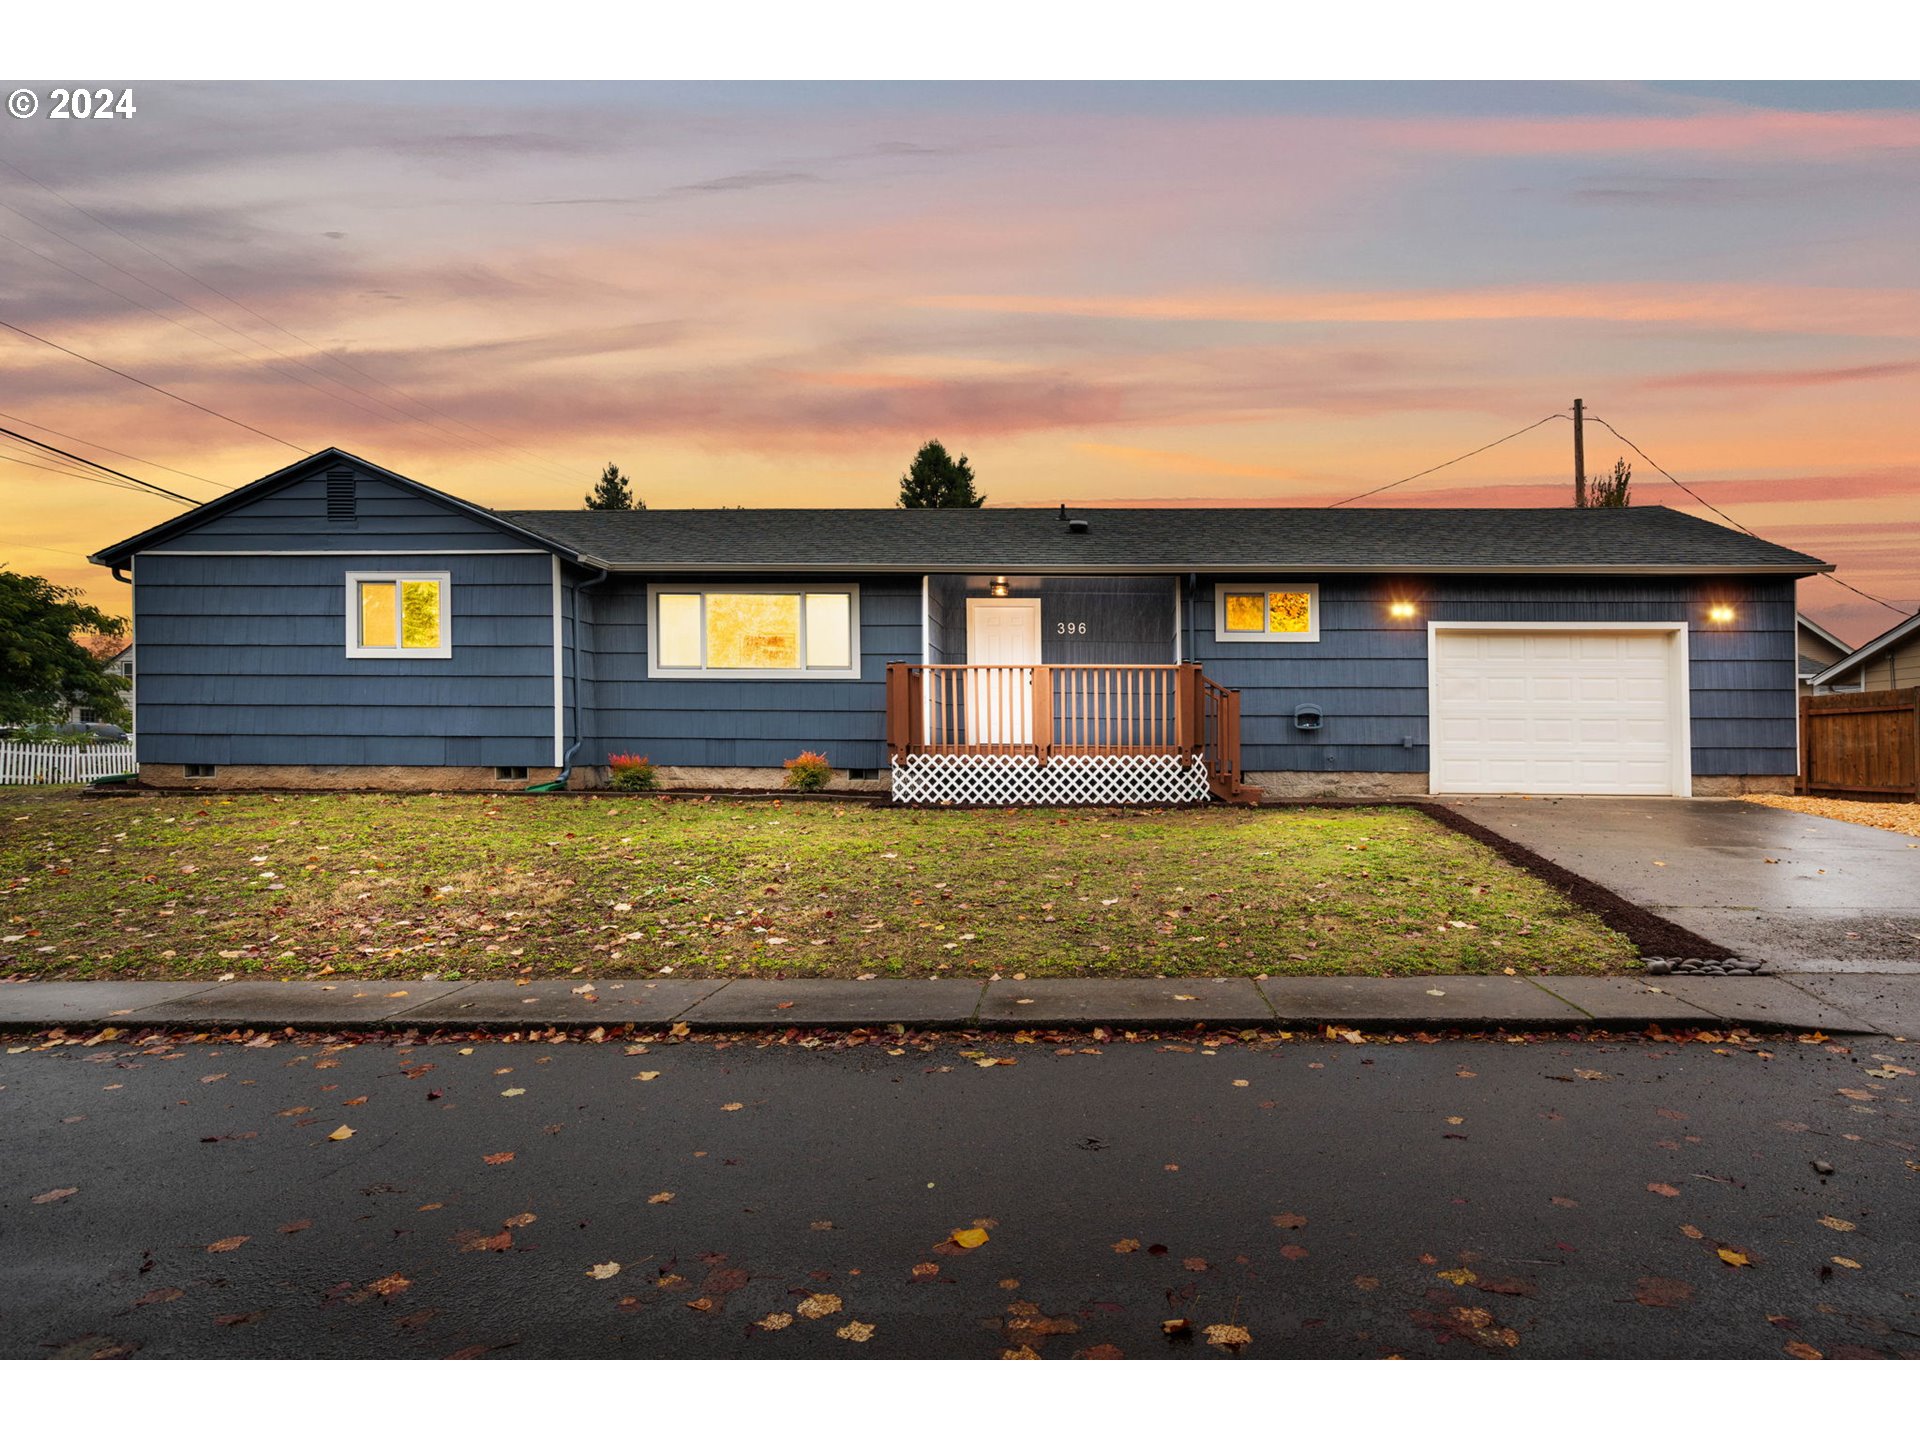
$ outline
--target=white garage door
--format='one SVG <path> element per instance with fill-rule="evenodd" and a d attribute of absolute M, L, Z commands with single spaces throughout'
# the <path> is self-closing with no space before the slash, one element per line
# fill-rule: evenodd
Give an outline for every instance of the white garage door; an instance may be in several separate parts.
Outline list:
<path fill-rule="evenodd" d="M 1673 632 L 1488 630 L 1472 631 L 1437 629 L 1432 633 L 1432 788 L 1435 793 L 1681 794 L 1682 769 L 1675 751 L 1682 700 Z"/>

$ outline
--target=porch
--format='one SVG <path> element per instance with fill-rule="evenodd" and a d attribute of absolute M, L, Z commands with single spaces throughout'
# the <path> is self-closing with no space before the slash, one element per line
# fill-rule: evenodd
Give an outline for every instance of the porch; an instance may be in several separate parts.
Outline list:
<path fill-rule="evenodd" d="M 1241 782 L 1239 693 L 1208 680 L 1198 664 L 918 664 L 895 662 L 887 666 L 886 739 L 895 802 L 918 804 L 1194 804 L 1213 798 L 1239 804 L 1256 804 L 1261 792 Z"/>

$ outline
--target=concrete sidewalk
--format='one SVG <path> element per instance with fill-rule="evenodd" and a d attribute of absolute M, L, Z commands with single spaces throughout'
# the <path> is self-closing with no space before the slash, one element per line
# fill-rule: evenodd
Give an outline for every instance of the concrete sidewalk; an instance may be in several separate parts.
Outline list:
<path fill-rule="evenodd" d="M 1859 1033 L 1920 1034 L 1920 975 L 1825 976 L 1774 977 L 1486 977 L 1083 980 L 795 980 L 645 979 L 440 982 L 169 982 L 59 981 L 0 984 L 0 1028 L 122 1026 L 197 1029 L 273 1028 L 344 1029 L 379 1028 L 505 1029 L 682 1024 L 705 1030 L 902 1025 L 917 1029 L 1122 1027 L 1132 1029 L 1341 1025 L 1403 1030 L 1641 1028 L 1652 1023 L 1686 1026 L 1718 1023 Z"/>

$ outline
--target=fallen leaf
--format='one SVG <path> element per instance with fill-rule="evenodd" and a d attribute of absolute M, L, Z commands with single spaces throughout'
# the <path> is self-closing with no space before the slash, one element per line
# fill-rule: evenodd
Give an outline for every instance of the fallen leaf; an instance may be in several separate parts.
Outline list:
<path fill-rule="evenodd" d="M 1853 1231 L 1858 1227 L 1852 1222 L 1829 1215 L 1820 1217 L 1818 1223 L 1832 1230 L 1843 1232 Z"/>
<path fill-rule="evenodd" d="M 1249 1330 L 1243 1326 L 1231 1324 L 1214 1324 L 1206 1327 L 1203 1333 L 1206 1343 L 1220 1348 L 1237 1349 L 1250 1344 L 1252 1338 Z"/>
<path fill-rule="evenodd" d="M 622 1267 L 618 1262 L 608 1261 L 593 1266 L 584 1272 L 588 1277 L 597 1280 L 609 1279 L 620 1273 Z"/>
<path fill-rule="evenodd" d="M 1140 1250 L 1142 1244 L 1136 1239 L 1129 1238 L 1115 1242 L 1111 1248 L 1115 1253 L 1122 1254 L 1134 1253 Z"/>
<path fill-rule="evenodd" d="M 651 1081 L 658 1078 L 661 1072 L 657 1071 L 641 1071 L 633 1078 L 643 1081 Z"/>
<path fill-rule="evenodd" d="M 226 1253 L 236 1250 L 246 1243 L 251 1237 L 247 1235 L 234 1235 L 215 1241 L 205 1247 L 207 1253 Z"/>
<path fill-rule="evenodd" d="M 351 1138 L 356 1134 L 355 1130 L 348 1126 L 342 1124 L 328 1135 L 329 1141 L 343 1141 Z"/>
<path fill-rule="evenodd" d="M 1699 1240 L 1704 1238 L 1704 1232 L 1692 1224 L 1684 1224 L 1680 1227 L 1681 1233 L 1691 1239 Z"/>
<path fill-rule="evenodd" d="M 482 1160 L 489 1165 L 498 1165 L 510 1163 L 515 1159 L 515 1152 L 507 1151 L 484 1155 Z"/>
<path fill-rule="evenodd" d="M 278 1233 L 288 1235 L 301 1232 L 311 1227 L 313 1222 L 309 1219 L 301 1219 L 279 1227 Z"/>
<path fill-rule="evenodd" d="M 153 1304 L 168 1303 L 182 1298 L 186 1292 L 178 1287 L 165 1287 L 148 1292 L 136 1299 L 134 1303 L 136 1307 Z"/>
<path fill-rule="evenodd" d="M 1297 1244 L 1289 1243 L 1280 1247 L 1280 1254 L 1285 1258 L 1291 1261 L 1297 1261 L 1307 1257 L 1309 1251 L 1304 1247 Z"/>
<path fill-rule="evenodd" d="M 949 1240 L 963 1249 L 975 1249 L 987 1243 L 990 1237 L 985 1229 L 974 1227 L 952 1230 Z"/>
<path fill-rule="evenodd" d="M 1671 1198 L 1678 1197 L 1681 1192 L 1674 1186 L 1661 1182 L 1649 1182 L 1645 1188 L 1650 1192 Z"/>
<path fill-rule="evenodd" d="M 1471 1284 L 1478 1278 L 1474 1271 L 1465 1267 L 1439 1271 L 1438 1278 L 1449 1281 L 1456 1286 L 1462 1286 Z"/>
<path fill-rule="evenodd" d="M 863 1343 L 870 1339 L 876 1328 L 871 1324 L 851 1320 L 835 1332 L 837 1337 L 856 1343 Z"/>
<path fill-rule="evenodd" d="M 734 1112 L 742 1110 L 744 1107 L 741 1102 L 729 1102 L 719 1107 L 725 1112 Z"/>
<path fill-rule="evenodd" d="M 1805 1360 L 1818 1360 L 1824 1358 L 1822 1352 L 1805 1342 L 1796 1340 L 1789 1342 L 1783 1347 L 1784 1353 L 1793 1358 Z"/>
<path fill-rule="evenodd" d="M 1721 1260 L 1728 1265 L 1738 1268 L 1751 1266 L 1753 1262 L 1750 1256 L 1741 1250 L 1727 1246 L 1721 1246 L 1716 1248 L 1716 1253 Z"/>
<path fill-rule="evenodd" d="M 34 1197 L 31 1203 L 38 1204 L 56 1203 L 78 1193 L 78 1187 L 64 1187 L 48 1191 Z"/>
<path fill-rule="evenodd" d="M 537 1220 L 537 1216 L 531 1212 L 523 1212 L 502 1222 L 504 1228 L 510 1229 L 523 1227 L 532 1224 Z"/>
<path fill-rule="evenodd" d="M 370 1282 L 368 1288 L 376 1294 L 386 1298 L 400 1293 L 411 1286 L 412 1280 L 400 1274 L 395 1273 Z"/>
<path fill-rule="evenodd" d="M 767 1315 L 755 1323 L 764 1330 L 775 1331 L 789 1327 L 793 1322 L 794 1316 L 789 1312 L 774 1312 Z"/>
<path fill-rule="evenodd" d="M 649 1196 L 648 1204 L 668 1204 L 674 1199 L 674 1192 L 665 1191 Z"/>
<path fill-rule="evenodd" d="M 1124 1358 L 1124 1352 L 1118 1347 L 1109 1343 L 1101 1343 L 1086 1348 L 1076 1353 L 1074 1358 L 1086 1360 L 1119 1360 Z"/>
<path fill-rule="evenodd" d="M 1373 1276 L 1363 1275 L 1355 1277 L 1353 1283 L 1356 1288 L 1365 1292 L 1370 1292 L 1378 1289 L 1380 1284 L 1379 1278 Z"/>
<path fill-rule="evenodd" d="M 1842 1256 L 1835 1255 L 1830 1257 L 1831 1262 L 1844 1268 L 1858 1270 L 1862 1268 L 1861 1262 Z"/>
<path fill-rule="evenodd" d="M 1183 1269 L 1194 1272 L 1205 1272 L 1210 1268 L 1207 1260 L 1201 1257 L 1189 1257 L 1182 1261 Z"/>
<path fill-rule="evenodd" d="M 1185 1318 L 1174 1318 L 1161 1321 L 1163 1334 L 1170 1339 L 1177 1338 L 1190 1338 L 1191 1330 L 1191 1322 Z"/>
<path fill-rule="evenodd" d="M 1561 1208 L 1578 1208 L 1579 1202 L 1571 1198 L 1562 1196 L 1553 1196 L 1549 1198 L 1553 1205 Z"/>
<path fill-rule="evenodd" d="M 265 1309 L 252 1312 L 219 1314 L 214 1317 L 216 1324 L 225 1327 L 233 1327 L 256 1322 L 264 1317 L 266 1313 Z"/>
<path fill-rule="evenodd" d="M 1272 1222 L 1276 1227 L 1286 1229 L 1298 1229 L 1303 1228 L 1309 1223 L 1306 1216 L 1290 1212 L 1286 1212 L 1272 1217 Z"/>
<path fill-rule="evenodd" d="M 516 1087 L 509 1088 L 500 1092 L 503 1097 L 514 1097 L 526 1094 L 525 1088 Z"/>
<path fill-rule="evenodd" d="M 1692 1302 L 1693 1290 L 1691 1285 L 1683 1281 L 1661 1277 L 1643 1276 L 1636 1283 L 1635 1299 L 1641 1305 L 1656 1308 L 1680 1308 Z"/>
<path fill-rule="evenodd" d="M 811 1293 L 794 1307 L 801 1317 L 810 1320 L 821 1319 L 842 1309 L 842 1301 L 839 1296 L 829 1293 Z"/>

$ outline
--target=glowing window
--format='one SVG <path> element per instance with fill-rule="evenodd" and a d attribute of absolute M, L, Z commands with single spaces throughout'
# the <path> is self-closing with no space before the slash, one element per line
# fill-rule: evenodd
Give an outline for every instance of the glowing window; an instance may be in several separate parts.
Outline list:
<path fill-rule="evenodd" d="M 789 587 L 741 585 L 702 590 L 651 586 L 654 637 L 648 673 L 658 679 L 695 674 L 735 674 L 769 678 L 825 678 L 858 677 L 858 587 L 843 585 Z"/>
<path fill-rule="evenodd" d="M 346 577 L 348 601 L 346 651 L 349 658 L 450 658 L 451 652 L 449 603 L 450 577 L 445 574 L 381 574 L 351 573 Z"/>
<path fill-rule="evenodd" d="M 1223 641 L 1317 641 L 1319 630 L 1318 586 L 1314 583 L 1271 582 L 1258 585 L 1216 585 L 1216 639 Z"/>

